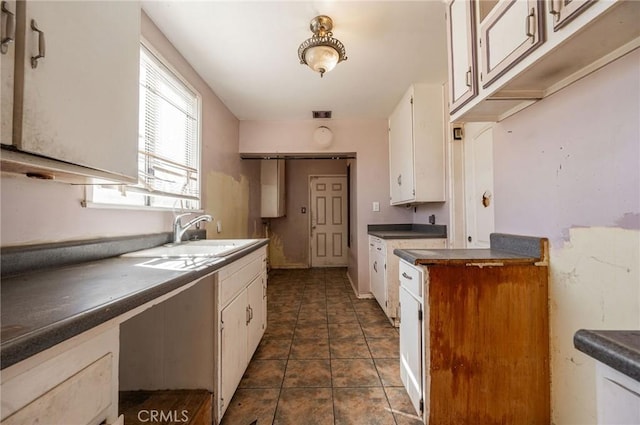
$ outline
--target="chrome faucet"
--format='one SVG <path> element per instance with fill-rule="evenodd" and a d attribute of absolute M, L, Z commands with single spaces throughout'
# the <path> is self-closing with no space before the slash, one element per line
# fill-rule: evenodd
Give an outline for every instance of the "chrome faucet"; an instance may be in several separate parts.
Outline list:
<path fill-rule="evenodd" d="M 181 218 L 189 215 L 192 213 L 184 213 L 186 214 L 181 214 L 175 217 L 173 225 L 173 233 L 174 237 L 173 239 L 173 243 L 180 243 L 183 235 L 186 231 L 190 227 L 202 221 L 212 222 L 212 215 L 201 215 L 189 221 L 183 225 L 181 222 Z"/>

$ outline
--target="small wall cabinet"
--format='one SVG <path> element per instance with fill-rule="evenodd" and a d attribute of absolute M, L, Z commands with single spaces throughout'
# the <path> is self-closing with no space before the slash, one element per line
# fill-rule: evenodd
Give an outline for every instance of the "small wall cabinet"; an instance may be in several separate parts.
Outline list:
<path fill-rule="evenodd" d="M 445 178 L 443 96 L 443 86 L 416 84 L 409 88 L 389 118 L 389 161 L 390 183 L 390 205 L 414 204 L 428 202 L 441 202 L 445 200 Z"/>
<path fill-rule="evenodd" d="M 550 95 L 640 46 L 640 2 L 617 0 L 524 0 L 470 1 L 450 0 L 447 11 L 449 64 L 450 108 L 450 122 L 468 122 L 499 121 Z M 474 47 L 479 53 L 469 66 L 467 57 Z M 475 34 L 475 44 L 470 49 L 468 44 Z M 477 96 L 471 92 L 477 83 L 478 87 Z M 481 71 L 474 74 L 475 66 Z M 466 20 L 468 12 L 472 16 Z"/>
<path fill-rule="evenodd" d="M 266 248 L 262 248 L 222 269 L 218 274 L 217 295 L 217 303 L 218 317 L 217 322 L 216 375 L 217 379 L 214 410 L 215 424 L 220 422 L 266 329 L 266 292 L 267 288 L 266 265 Z"/>
<path fill-rule="evenodd" d="M 500 2 L 482 22 L 480 26 L 480 38 L 482 72 L 481 77 L 483 88 L 489 87 L 499 77 L 541 45 L 544 40 L 543 19 L 540 8 L 542 3 L 538 0 L 509 0 Z"/>
<path fill-rule="evenodd" d="M 277 160 L 261 160 L 261 217 L 266 218 L 274 218 L 286 216 L 285 168 L 285 159 L 279 159 Z"/>
<path fill-rule="evenodd" d="M 558 30 L 572 19 L 582 12 L 586 8 L 592 5 L 597 0 L 548 0 L 548 13 L 553 15 L 553 27 L 554 31 Z"/>
<path fill-rule="evenodd" d="M 392 325 L 399 327 L 399 282 L 398 277 L 399 257 L 393 254 L 394 249 L 409 249 L 413 248 L 428 249 L 442 249 L 446 248 L 447 240 L 438 238 L 410 239 L 384 239 L 369 235 L 369 266 L 371 291 L 377 301 L 389 319 Z"/>
<path fill-rule="evenodd" d="M 2 144 L 15 148 L 3 164 L 4 171 L 26 172 L 48 163 L 47 159 L 80 166 L 85 175 L 102 177 L 109 176 L 116 181 L 137 181 L 139 40 L 140 34 L 140 6 L 138 2 L 46 2 L 29 0 L 3 4 L 2 18 L 3 32 L 8 32 L 8 22 L 15 19 L 15 44 L 7 44 L 7 53 L 2 55 Z M 20 161 L 15 150 L 23 154 Z"/>
<path fill-rule="evenodd" d="M 446 16 L 449 78 L 449 111 L 454 112 L 476 96 L 478 92 L 477 65 L 476 54 L 475 1 L 463 0 L 450 0 L 447 6 Z"/>

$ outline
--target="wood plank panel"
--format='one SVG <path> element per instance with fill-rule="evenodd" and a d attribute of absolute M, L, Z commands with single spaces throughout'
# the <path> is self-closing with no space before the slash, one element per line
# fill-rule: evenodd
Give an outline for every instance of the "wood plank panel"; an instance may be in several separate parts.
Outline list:
<path fill-rule="evenodd" d="M 550 393 L 547 267 L 520 266 L 487 267 L 433 266 L 428 268 L 430 353 L 431 387 L 424 392 L 430 395 L 429 423 L 438 424 L 480 423 L 487 424 L 550 424 Z"/>
<path fill-rule="evenodd" d="M 332 217 L 331 221 L 333 225 L 338 225 L 338 226 L 343 224 L 343 209 L 342 196 L 332 196 Z"/>

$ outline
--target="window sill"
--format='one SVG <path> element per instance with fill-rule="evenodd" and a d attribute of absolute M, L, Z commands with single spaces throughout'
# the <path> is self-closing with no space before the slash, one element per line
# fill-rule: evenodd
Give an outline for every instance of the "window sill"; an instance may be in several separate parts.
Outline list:
<path fill-rule="evenodd" d="M 100 203 L 96 203 L 89 201 L 84 200 L 80 202 L 83 208 L 100 209 L 126 210 L 139 211 L 154 211 L 161 212 L 184 213 L 204 213 L 204 209 L 197 209 L 179 210 L 175 208 L 165 207 L 158 207 L 148 206 L 134 205 L 114 204 Z"/>

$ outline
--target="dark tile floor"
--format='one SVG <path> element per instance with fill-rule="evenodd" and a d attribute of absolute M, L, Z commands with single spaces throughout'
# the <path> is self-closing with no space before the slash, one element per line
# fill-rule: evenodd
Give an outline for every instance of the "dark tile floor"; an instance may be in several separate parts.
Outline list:
<path fill-rule="evenodd" d="M 223 418 L 222 425 L 251 425 L 257 420 L 256 425 L 284 424 L 303 425 L 325 424 L 330 425 L 410 425 L 421 424 L 402 385 L 399 375 L 398 332 L 392 327 L 375 300 L 365 300 L 356 298 L 347 278 L 345 269 L 275 270 L 269 274 L 268 289 L 268 325 L 264 336 Z"/>

